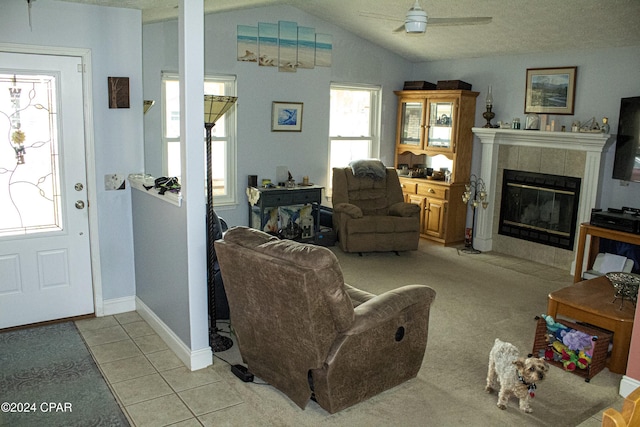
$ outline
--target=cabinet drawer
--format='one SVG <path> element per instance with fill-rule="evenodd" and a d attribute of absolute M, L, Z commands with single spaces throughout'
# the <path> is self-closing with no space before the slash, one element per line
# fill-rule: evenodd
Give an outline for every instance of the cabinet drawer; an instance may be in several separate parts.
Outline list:
<path fill-rule="evenodd" d="M 432 185 L 428 183 L 422 183 L 417 185 L 417 194 L 427 196 L 443 199 L 447 199 L 448 195 L 448 188 L 435 185 Z"/>
<path fill-rule="evenodd" d="M 417 184 L 415 183 L 405 181 L 401 180 L 400 182 L 402 190 L 403 193 L 408 194 L 416 194 L 416 190 Z"/>
<path fill-rule="evenodd" d="M 316 191 L 293 192 L 292 197 L 292 204 L 305 204 L 315 202 L 320 202 L 321 198 L 321 189 Z"/>
<path fill-rule="evenodd" d="M 294 204 L 293 198 L 293 194 L 287 194 L 283 193 L 277 194 L 273 194 L 263 193 L 261 196 L 261 202 L 264 207 L 283 206 L 290 205 Z"/>

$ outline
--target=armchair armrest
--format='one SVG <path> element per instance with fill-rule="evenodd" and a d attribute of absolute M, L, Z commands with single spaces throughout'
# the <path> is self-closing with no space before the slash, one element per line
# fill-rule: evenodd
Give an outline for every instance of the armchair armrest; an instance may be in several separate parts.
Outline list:
<path fill-rule="evenodd" d="M 424 304 L 428 306 L 432 303 L 435 298 L 436 294 L 435 290 L 427 286 L 421 285 L 407 285 L 384 293 L 373 298 L 361 304 L 354 309 L 355 317 L 354 322 L 350 328 L 343 332 L 344 335 L 356 335 L 366 330 L 374 328 L 379 325 L 396 316 L 404 309 L 416 304 Z"/>
<path fill-rule="evenodd" d="M 410 203 L 404 202 L 397 202 L 399 203 L 392 204 L 389 208 L 389 215 L 395 216 L 406 217 L 416 216 L 419 215 L 420 209 L 418 205 Z"/>
<path fill-rule="evenodd" d="M 334 413 L 352 404 L 381 392 L 416 376 L 422 364 L 427 343 L 430 306 L 435 297 L 435 291 L 431 287 L 420 285 L 410 285 L 389 291 L 368 300 L 354 309 L 354 323 L 345 331 L 340 331 L 333 343 L 322 367 L 312 370 L 316 398 L 319 404 Z M 405 332 L 400 330 L 399 324 L 406 328 Z"/>
<path fill-rule="evenodd" d="M 335 213 L 341 213 L 345 214 L 354 219 L 361 218 L 363 217 L 363 213 L 361 209 L 357 206 L 349 203 L 340 203 L 333 207 Z"/>

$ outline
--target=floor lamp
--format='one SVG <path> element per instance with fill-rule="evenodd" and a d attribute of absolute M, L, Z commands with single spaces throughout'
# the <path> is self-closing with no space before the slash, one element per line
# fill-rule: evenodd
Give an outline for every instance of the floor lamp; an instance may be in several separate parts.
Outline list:
<path fill-rule="evenodd" d="M 214 229 L 215 213 L 213 207 L 212 170 L 212 153 L 211 155 L 212 130 L 217 120 L 221 118 L 234 104 L 237 100 L 237 97 L 227 96 L 204 95 L 204 112 L 206 136 L 206 167 L 207 179 L 206 188 L 207 198 L 206 202 L 207 208 L 206 214 L 207 224 L 207 281 L 209 297 L 209 314 L 210 318 L 209 337 L 210 346 L 214 352 L 225 351 L 233 346 L 233 341 L 228 337 L 221 336 L 218 332 L 216 321 L 215 287 L 214 278 L 215 275 L 214 266 L 216 260 L 215 255 L 214 243 L 215 237 Z"/>

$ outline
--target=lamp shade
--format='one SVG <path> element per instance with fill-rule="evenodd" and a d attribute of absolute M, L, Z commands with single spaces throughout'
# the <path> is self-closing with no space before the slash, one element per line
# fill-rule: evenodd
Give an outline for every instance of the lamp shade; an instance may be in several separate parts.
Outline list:
<path fill-rule="evenodd" d="M 153 100 L 144 100 L 143 103 L 143 114 L 146 114 L 149 109 L 155 104 L 155 101 Z"/>
<path fill-rule="evenodd" d="M 227 112 L 234 104 L 237 100 L 237 97 L 229 96 L 208 95 L 204 94 L 204 122 L 207 124 L 213 124 Z"/>
<path fill-rule="evenodd" d="M 492 91 L 492 86 L 490 85 L 489 84 L 488 89 L 487 95 L 485 101 L 485 102 L 487 106 L 492 106 L 493 102 Z"/>

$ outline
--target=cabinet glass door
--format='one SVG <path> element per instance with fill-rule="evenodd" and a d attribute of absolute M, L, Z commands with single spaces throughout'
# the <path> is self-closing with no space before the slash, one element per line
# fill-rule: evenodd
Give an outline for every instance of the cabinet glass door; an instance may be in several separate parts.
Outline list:
<path fill-rule="evenodd" d="M 450 149 L 452 142 L 453 117 L 454 109 L 454 102 L 449 102 L 435 101 L 430 103 L 429 126 L 429 130 L 427 143 L 428 147 L 437 148 Z"/>
<path fill-rule="evenodd" d="M 421 102 L 402 102 L 402 118 L 401 137 L 399 143 L 403 145 L 417 146 L 421 146 L 421 138 L 423 103 Z"/>

